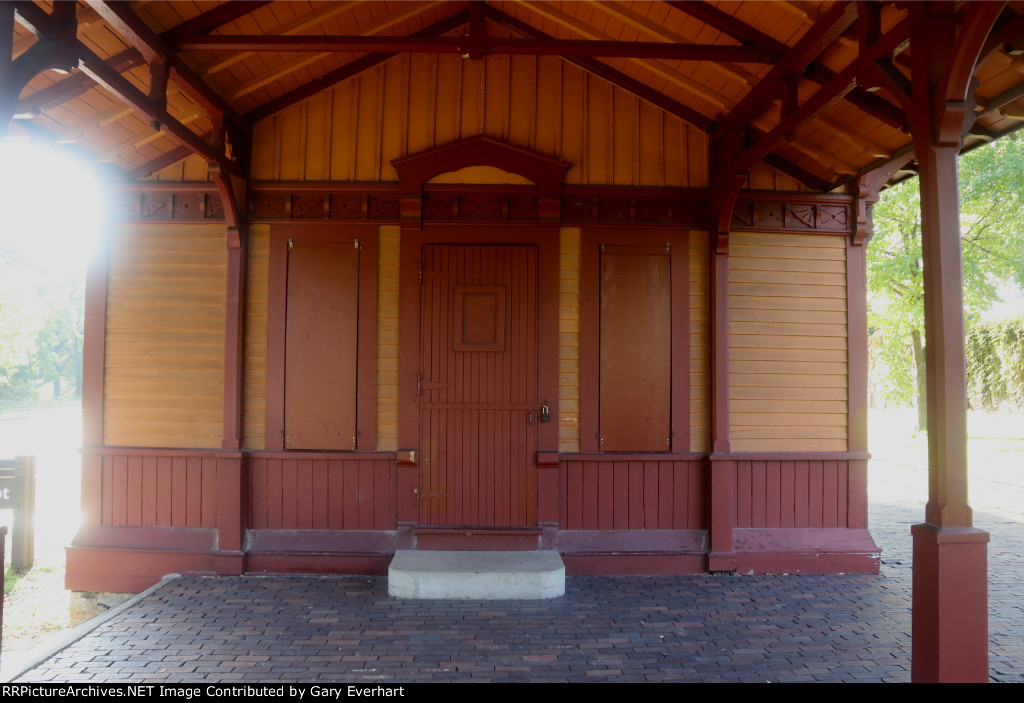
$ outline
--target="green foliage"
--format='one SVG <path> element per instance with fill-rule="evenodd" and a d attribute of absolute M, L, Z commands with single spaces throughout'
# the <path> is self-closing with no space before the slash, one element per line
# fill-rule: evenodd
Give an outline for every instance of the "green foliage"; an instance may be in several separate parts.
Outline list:
<path fill-rule="evenodd" d="M 55 395 L 63 395 L 66 388 L 80 394 L 84 299 L 83 280 L 48 280 L 14 252 L 0 250 L 0 400 L 31 405 L 38 401 L 40 384 L 53 382 Z M 63 379 L 69 381 L 68 386 L 62 386 Z"/>
<path fill-rule="evenodd" d="M 1024 409 L 1024 316 L 995 322 L 978 323 L 969 330 L 966 341 L 969 392 L 972 406 L 978 408 L 992 409 L 1007 405 Z"/>
<path fill-rule="evenodd" d="M 876 396 L 887 404 L 905 405 L 917 399 L 916 376 L 924 371 L 915 365 L 912 343 L 915 332 L 924 340 L 922 264 L 920 242 L 920 203 L 917 179 L 910 179 L 887 190 L 874 208 L 875 234 L 868 248 L 868 309 L 874 367 L 886 376 L 875 388 Z M 960 158 L 961 220 L 964 304 L 967 327 L 972 328 L 981 313 L 999 300 L 998 287 L 1008 281 L 1024 289 L 1024 134 L 1015 133 Z"/>

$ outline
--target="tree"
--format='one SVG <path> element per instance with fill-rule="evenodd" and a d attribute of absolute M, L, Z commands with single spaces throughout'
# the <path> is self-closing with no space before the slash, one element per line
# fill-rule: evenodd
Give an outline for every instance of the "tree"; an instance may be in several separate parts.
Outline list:
<path fill-rule="evenodd" d="M 925 395 L 923 284 L 921 249 L 919 188 L 915 178 L 888 189 L 874 209 L 875 234 L 868 248 L 868 313 L 877 360 L 888 371 L 888 381 L 880 390 L 885 401 L 898 404 L 917 403 L 920 430 L 927 427 Z M 1008 281 L 1024 289 L 1024 137 L 1018 132 L 962 156 L 959 164 L 965 315 L 969 327 L 979 315 L 999 299 L 999 285 Z"/>

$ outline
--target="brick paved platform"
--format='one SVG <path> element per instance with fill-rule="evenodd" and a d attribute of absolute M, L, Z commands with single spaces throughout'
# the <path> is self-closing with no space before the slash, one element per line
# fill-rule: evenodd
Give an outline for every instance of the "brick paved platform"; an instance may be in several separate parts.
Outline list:
<path fill-rule="evenodd" d="M 18 681 L 250 682 L 505 681 L 729 681 L 733 682 L 858 681 L 908 682 L 910 649 L 910 525 L 924 513 L 919 506 L 875 502 L 872 507 L 873 534 L 884 551 L 880 575 L 814 576 L 568 577 L 566 596 L 548 601 L 414 601 L 389 598 L 384 577 L 320 577 L 288 576 L 175 579 L 21 676 Z M 975 524 L 990 531 L 990 624 L 991 678 L 997 681 L 1024 682 L 1024 524 L 977 510 Z"/>

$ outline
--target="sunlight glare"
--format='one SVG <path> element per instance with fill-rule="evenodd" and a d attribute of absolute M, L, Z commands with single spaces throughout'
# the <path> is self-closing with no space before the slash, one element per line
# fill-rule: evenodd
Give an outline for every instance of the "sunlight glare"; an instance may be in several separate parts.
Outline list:
<path fill-rule="evenodd" d="M 31 144 L 23 140 L 8 139 L 0 142 L 0 249 L 19 251 L 26 260 L 47 274 L 55 276 L 83 277 L 87 262 L 99 242 L 105 207 L 98 176 L 93 166 L 60 149 Z"/>

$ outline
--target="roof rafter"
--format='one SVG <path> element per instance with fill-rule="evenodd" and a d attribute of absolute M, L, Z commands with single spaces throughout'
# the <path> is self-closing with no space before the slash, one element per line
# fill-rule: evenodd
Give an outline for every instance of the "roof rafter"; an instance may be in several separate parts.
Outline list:
<path fill-rule="evenodd" d="M 246 118 L 254 122 L 265 118 L 336 84 L 380 64 L 396 55 L 395 53 L 385 53 L 381 52 L 368 54 L 334 70 L 247 113 Z M 414 37 L 425 37 L 442 35 L 466 24 L 469 20 L 469 10 L 463 10 L 445 19 L 439 21 L 413 34 Z"/>
<path fill-rule="evenodd" d="M 627 60 L 664 79 L 695 96 L 709 103 L 719 110 L 727 109 L 735 102 L 719 92 L 680 72 L 648 59 L 632 58 Z M 577 33 L 594 38 L 610 39 L 608 35 L 554 7 L 534 0 L 524 0 L 522 5 L 531 11 Z"/>
<path fill-rule="evenodd" d="M 787 45 L 751 27 L 735 17 L 705 2 L 670 0 L 667 4 L 740 41 L 744 41 L 777 53 L 778 58 L 790 50 Z M 871 116 L 903 131 L 909 131 L 909 124 L 902 110 L 885 99 L 856 85 L 844 98 Z M 814 60 L 806 66 L 805 76 L 819 85 L 823 85 L 835 77 L 835 72 Z"/>
<path fill-rule="evenodd" d="M 704 130 L 709 129 L 714 123 L 710 118 L 621 72 L 595 59 L 576 57 L 567 60 L 611 82 L 678 117 Z M 488 6 L 485 10 L 485 16 L 492 21 L 523 35 L 542 38 L 548 35 L 534 27 L 499 10 Z"/>
<path fill-rule="evenodd" d="M 328 52 L 449 53 L 469 55 L 478 52 L 483 54 L 592 56 L 708 61 L 767 62 L 771 58 L 767 52 L 757 47 L 744 47 L 698 44 L 676 44 L 664 42 L 642 42 L 548 39 L 544 40 L 467 37 L 341 36 L 315 36 L 217 35 L 208 37 L 194 36 L 180 40 L 174 48 L 184 50 L 323 53 Z"/>
<path fill-rule="evenodd" d="M 128 3 L 114 2 L 107 0 L 86 0 L 93 9 L 102 16 L 115 31 L 139 49 L 148 63 L 164 62 L 170 67 L 176 82 L 184 93 L 197 102 L 209 113 L 225 116 L 237 128 L 247 132 L 250 127 L 247 121 L 177 55 L 173 52 L 164 40 L 139 17 Z"/>
<path fill-rule="evenodd" d="M 733 125 L 749 122 L 765 104 L 779 97 L 786 88 L 786 76 L 791 75 L 801 75 L 809 64 L 819 57 L 850 26 L 857 20 L 856 3 L 844 2 L 833 6 L 821 20 L 798 41 L 796 45 L 782 56 L 771 70 L 721 121 L 712 137 L 717 137 Z"/>
<path fill-rule="evenodd" d="M 228 159 L 225 153 L 200 137 L 170 115 L 164 102 L 151 99 L 79 40 L 68 33 L 60 24 L 33 2 L 17 2 L 16 7 L 17 14 L 43 35 L 60 41 L 65 50 L 77 60 L 79 68 L 99 84 L 152 120 L 161 123 L 169 134 L 211 163 L 223 163 L 226 168 L 241 175 L 241 169 L 236 161 Z"/>
<path fill-rule="evenodd" d="M 858 75 L 874 66 L 875 61 L 891 54 L 904 42 L 908 32 L 909 20 L 905 19 L 887 33 L 859 54 L 855 60 L 838 74 L 798 108 L 782 119 L 778 125 L 751 147 L 745 149 L 740 157 L 730 164 L 730 170 L 745 170 L 774 150 L 776 146 L 784 141 L 787 135 L 794 132 L 801 126 L 825 110 L 851 91 L 856 85 Z"/>

